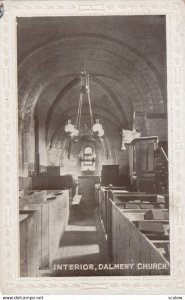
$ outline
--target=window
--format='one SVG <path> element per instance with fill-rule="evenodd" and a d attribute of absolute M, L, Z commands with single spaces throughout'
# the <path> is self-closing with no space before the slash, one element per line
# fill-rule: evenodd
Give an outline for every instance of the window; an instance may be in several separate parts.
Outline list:
<path fill-rule="evenodd" d="M 84 171 L 94 171 L 95 169 L 95 160 L 96 156 L 94 152 L 92 147 L 88 146 L 87 145 L 84 149 L 83 156 L 81 159 L 81 170 Z"/>

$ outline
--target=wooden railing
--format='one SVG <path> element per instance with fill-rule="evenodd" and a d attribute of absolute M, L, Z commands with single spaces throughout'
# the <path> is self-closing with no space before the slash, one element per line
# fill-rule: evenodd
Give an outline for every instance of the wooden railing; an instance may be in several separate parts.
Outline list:
<path fill-rule="evenodd" d="M 156 192 L 158 193 L 167 194 L 168 192 L 168 158 L 166 153 L 163 147 L 158 147 L 154 154 L 155 175 L 156 177 Z"/>

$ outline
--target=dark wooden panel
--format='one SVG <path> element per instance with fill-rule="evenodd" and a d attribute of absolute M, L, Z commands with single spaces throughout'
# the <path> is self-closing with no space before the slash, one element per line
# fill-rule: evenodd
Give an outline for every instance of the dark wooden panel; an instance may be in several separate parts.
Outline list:
<path fill-rule="evenodd" d="M 107 233 L 107 197 L 108 193 L 107 190 L 103 189 L 101 189 L 100 194 L 100 213 L 101 217 L 104 227 L 105 233 Z"/>
<path fill-rule="evenodd" d="M 106 186 L 110 184 L 112 184 L 114 186 L 118 186 L 119 184 L 119 165 L 102 165 L 101 181 L 102 185 Z"/>
<path fill-rule="evenodd" d="M 158 144 L 158 137 L 156 136 L 152 136 L 150 137 L 143 137 L 135 139 L 130 143 L 129 148 L 129 167 L 130 173 L 131 189 L 134 191 L 143 191 L 148 193 L 151 192 L 153 193 L 157 190 L 155 189 L 156 183 L 155 173 L 154 158 L 154 153 L 157 148 Z"/>
<path fill-rule="evenodd" d="M 107 238 L 108 254 L 109 255 L 111 262 L 113 258 L 112 249 L 112 200 L 111 202 L 108 198 L 107 205 Z"/>
<path fill-rule="evenodd" d="M 86 176 L 79 176 L 78 179 L 78 192 L 81 196 L 82 194 L 82 200 L 91 200 L 95 201 L 95 184 L 99 183 L 99 176 L 92 176 L 88 175 Z"/>
<path fill-rule="evenodd" d="M 153 209 L 148 211 L 145 213 L 145 219 L 152 220 L 169 220 L 169 214 L 167 210 L 159 209 L 161 210 L 157 209 Z"/>
<path fill-rule="evenodd" d="M 72 188 L 75 184 L 71 175 L 59 176 L 48 176 L 44 175 L 42 176 L 33 176 L 32 179 L 32 188 L 35 190 L 59 190 L 67 188 L 68 189 Z"/>
<path fill-rule="evenodd" d="M 47 166 L 47 175 L 52 176 L 60 176 L 60 166 Z"/>

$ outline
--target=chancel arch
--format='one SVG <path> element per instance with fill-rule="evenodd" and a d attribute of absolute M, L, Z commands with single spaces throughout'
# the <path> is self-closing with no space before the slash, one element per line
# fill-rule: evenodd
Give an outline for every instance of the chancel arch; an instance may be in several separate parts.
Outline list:
<path fill-rule="evenodd" d="M 170 275 L 169 205 L 168 184 L 168 156 L 166 40 L 166 23 L 165 16 L 150 15 L 114 16 L 81 16 L 17 18 L 18 95 L 19 161 L 20 259 L 20 275 L 32 277 L 49 276 L 55 277 L 80 276 L 137 276 Z M 161 264 L 166 267 L 162 269 L 138 267 L 138 265 L 150 266 Z M 128 264 L 137 266 L 129 269 L 118 267 L 112 271 L 112 266 L 124 266 Z M 82 268 L 89 265 L 93 266 L 90 271 Z"/>

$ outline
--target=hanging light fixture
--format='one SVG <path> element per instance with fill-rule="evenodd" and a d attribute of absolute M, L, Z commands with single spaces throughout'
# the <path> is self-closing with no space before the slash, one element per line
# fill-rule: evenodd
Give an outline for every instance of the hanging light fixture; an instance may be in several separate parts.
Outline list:
<path fill-rule="evenodd" d="M 72 124 L 70 118 L 65 126 L 65 131 L 71 140 L 77 140 L 81 137 L 83 136 L 88 138 L 91 139 L 97 138 L 101 141 L 103 141 L 104 131 L 101 124 L 100 125 L 99 120 L 98 118 L 94 124 L 93 120 L 93 116 L 91 102 L 90 95 L 89 76 L 90 75 L 85 72 L 81 72 L 81 86 L 80 95 L 77 114 L 76 120 L 76 124 L 74 125 Z M 83 101 L 85 96 L 87 96 L 88 104 L 90 119 L 90 127 L 88 127 L 85 123 L 84 127 L 81 127 L 81 121 L 82 111 Z"/>

